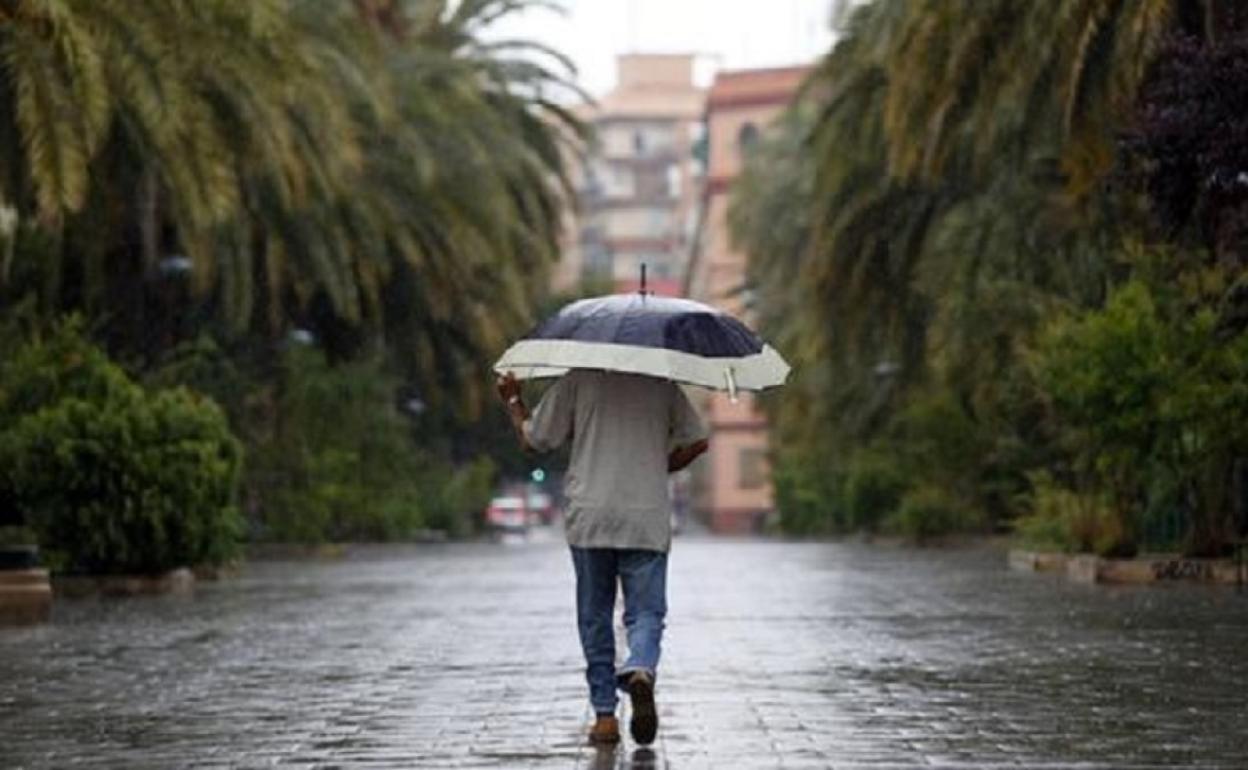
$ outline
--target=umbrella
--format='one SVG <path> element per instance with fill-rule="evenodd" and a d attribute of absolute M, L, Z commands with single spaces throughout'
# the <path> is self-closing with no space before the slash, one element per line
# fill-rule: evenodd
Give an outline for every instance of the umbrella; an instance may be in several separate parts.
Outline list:
<path fill-rule="evenodd" d="M 592 298 L 574 302 L 544 321 L 506 351 L 493 368 L 500 374 L 511 373 L 518 379 L 561 376 L 572 369 L 590 369 L 646 375 L 728 392 L 734 399 L 738 390 L 758 391 L 783 384 L 791 368 L 775 350 L 764 343 L 740 321 L 708 305 L 689 300 L 654 296 L 643 291 Z"/>

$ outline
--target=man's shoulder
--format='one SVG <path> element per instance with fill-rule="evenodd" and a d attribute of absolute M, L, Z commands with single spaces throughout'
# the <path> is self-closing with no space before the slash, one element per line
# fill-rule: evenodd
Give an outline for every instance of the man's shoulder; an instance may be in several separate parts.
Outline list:
<path fill-rule="evenodd" d="M 669 380 L 646 375 L 630 373 L 604 373 L 599 373 L 598 382 L 606 386 L 642 391 L 667 392 L 677 388 L 674 382 Z"/>
<path fill-rule="evenodd" d="M 599 371 L 595 370 L 573 370 L 563 377 L 567 387 L 577 392 L 581 396 L 622 397 L 627 401 L 639 400 L 650 403 L 678 397 L 684 393 L 674 381 L 637 374 Z"/>

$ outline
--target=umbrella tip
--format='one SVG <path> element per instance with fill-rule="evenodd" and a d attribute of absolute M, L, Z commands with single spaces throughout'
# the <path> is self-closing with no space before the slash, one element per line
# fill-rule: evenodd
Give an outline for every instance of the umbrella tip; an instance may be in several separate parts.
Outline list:
<path fill-rule="evenodd" d="M 647 294 L 647 282 L 646 278 L 647 270 L 647 266 L 645 262 L 640 263 L 640 286 L 639 293 L 643 295 Z"/>

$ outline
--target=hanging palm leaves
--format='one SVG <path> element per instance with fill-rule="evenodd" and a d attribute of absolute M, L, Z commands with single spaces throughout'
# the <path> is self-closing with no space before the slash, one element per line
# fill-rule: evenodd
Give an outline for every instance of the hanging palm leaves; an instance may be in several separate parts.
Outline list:
<path fill-rule="evenodd" d="M 863 451 L 906 470 L 919 498 L 925 483 L 955 497 L 960 506 L 1001 516 L 1025 481 L 1019 469 L 1034 466 L 1052 445 L 1023 366 L 1042 325 L 1061 309 L 1098 308 L 1124 265 L 1115 258 L 1126 234 L 1138 231 L 1141 210 L 1132 192 L 1113 187 L 1118 138 L 1128 123 L 1166 35 L 1180 29 L 1205 39 L 1230 26 L 1234 3 L 1165 0 L 1059 0 L 1021 4 L 1012 0 L 874 0 L 850 11 L 839 40 L 808 80 L 805 95 L 739 181 L 733 215 L 736 238 L 751 255 L 751 276 L 768 333 L 789 344 L 798 380 L 771 405 L 782 451 L 781 478 L 806 478 L 790 462 L 824 464 L 826 478 L 880 465 L 851 459 Z M 848 511 L 840 521 L 864 521 L 864 511 Z M 854 505 L 851 494 L 828 508 Z"/>
<path fill-rule="evenodd" d="M 476 372 L 529 317 L 531 304 L 556 256 L 558 223 L 566 189 L 562 143 L 581 129 L 551 96 L 566 85 L 566 60 L 525 43 L 483 43 L 478 34 L 493 18 L 529 4 L 510 0 L 372 2 L 341 0 L 14 0 L 0 4 L 0 141 L 0 189 L 0 204 L 13 205 L 30 238 L 45 242 L 42 256 L 16 272 L 34 286 L 48 310 L 82 309 L 105 320 L 114 349 L 149 357 L 172 344 L 159 315 L 169 303 L 161 266 L 188 266 L 200 315 L 231 334 L 277 339 L 296 326 L 352 330 L 335 338 L 335 355 L 351 355 L 367 340 L 386 340 L 411 376 L 423 379 L 432 395 L 454 393 L 470 405 Z"/>

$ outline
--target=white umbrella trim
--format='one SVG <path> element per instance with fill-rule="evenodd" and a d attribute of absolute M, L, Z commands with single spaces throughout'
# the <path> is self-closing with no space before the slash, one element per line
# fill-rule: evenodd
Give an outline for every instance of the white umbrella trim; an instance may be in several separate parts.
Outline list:
<path fill-rule="evenodd" d="M 758 354 L 733 358 L 711 358 L 669 349 L 611 343 L 539 339 L 520 341 L 511 346 L 493 367 L 498 374 L 510 373 L 520 380 L 561 376 L 571 369 L 590 369 L 647 375 L 712 389 L 730 391 L 739 390 L 758 391 L 784 384 L 791 368 L 774 349 L 766 344 Z"/>

